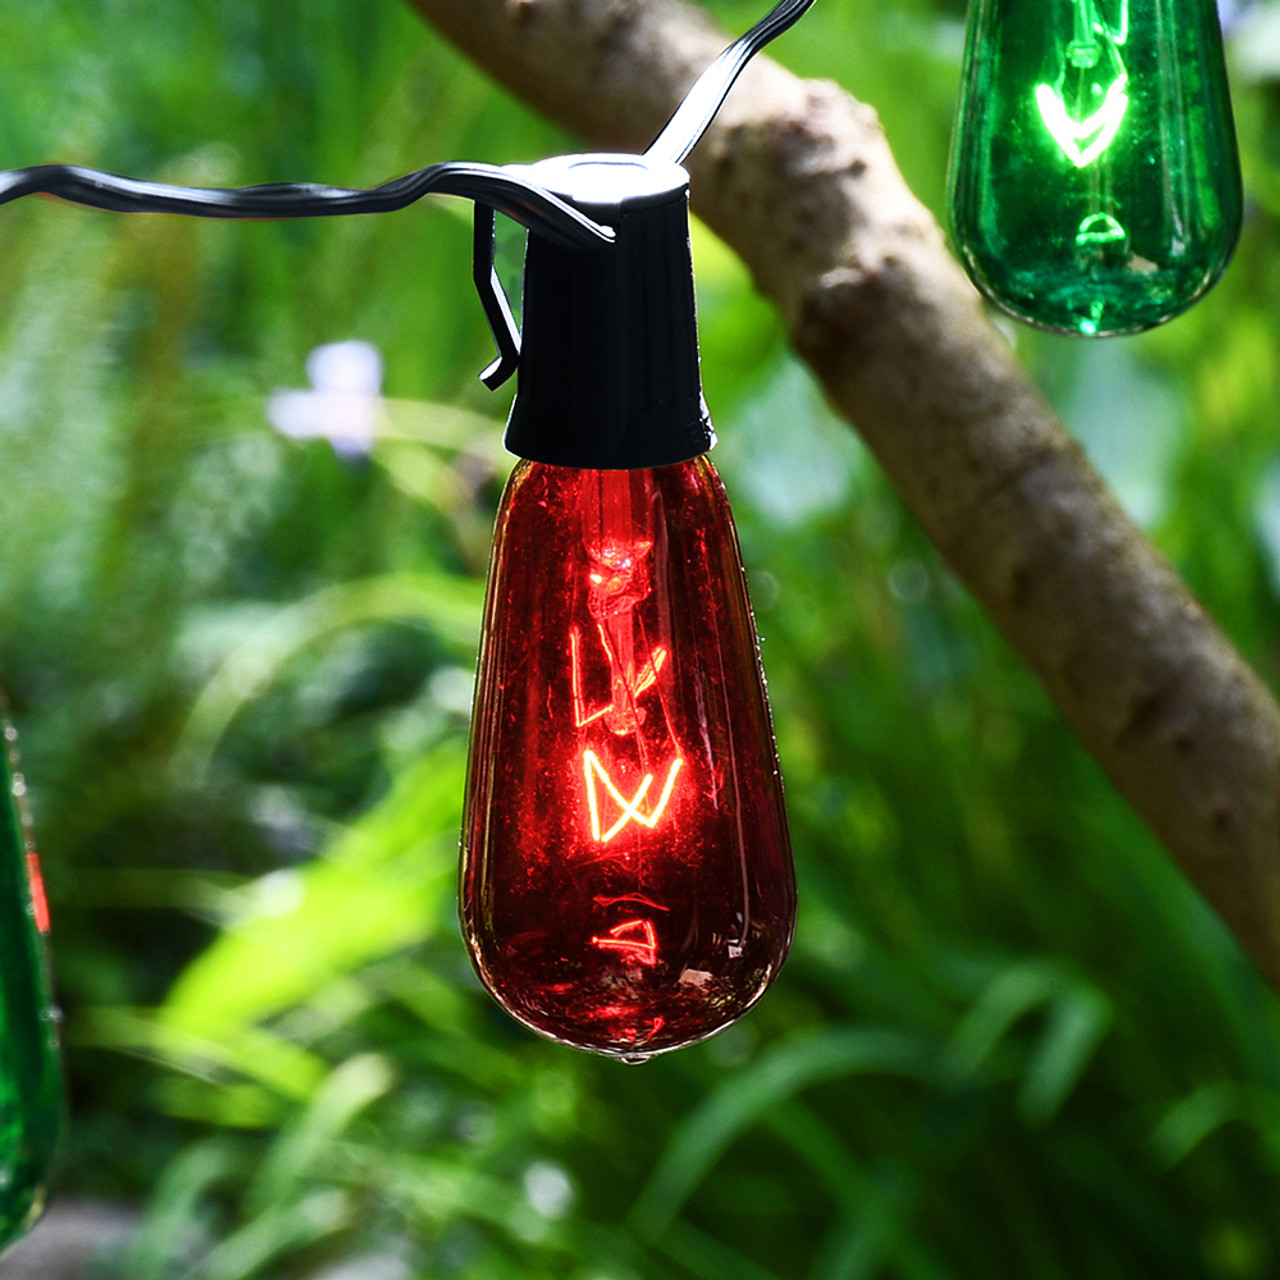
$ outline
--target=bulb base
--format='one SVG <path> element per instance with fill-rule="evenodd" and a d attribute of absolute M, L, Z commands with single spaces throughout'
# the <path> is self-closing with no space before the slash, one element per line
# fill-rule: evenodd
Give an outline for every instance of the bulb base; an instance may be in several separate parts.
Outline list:
<path fill-rule="evenodd" d="M 654 468 L 686 461 L 713 448 L 715 437 L 702 393 L 688 219 L 688 175 L 682 167 L 628 156 L 568 156 L 522 169 L 527 177 L 618 232 L 615 244 L 598 249 L 564 248 L 531 233 L 525 263 L 519 387 L 505 437 L 506 448 L 524 459 L 556 465 L 603 470 Z"/>

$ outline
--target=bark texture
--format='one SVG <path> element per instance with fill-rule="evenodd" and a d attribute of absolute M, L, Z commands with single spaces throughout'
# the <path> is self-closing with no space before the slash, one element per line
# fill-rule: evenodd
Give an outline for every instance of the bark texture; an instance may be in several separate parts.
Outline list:
<path fill-rule="evenodd" d="M 990 322 L 932 217 L 905 187 L 873 111 L 830 83 L 802 81 L 762 58 L 746 73 L 690 162 L 694 208 L 746 261 L 759 288 L 781 308 L 793 340 L 839 410 L 859 430 L 938 549 L 1044 684 L 1081 739 L 1237 936 L 1273 985 L 1280 986 L 1280 708 L 1165 559 L 1130 522 L 1076 443 L 1061 427 Z M 410 0 L 439 31 L 507 87 L 598 149 L 643 150 L 699 73 L 727 42 L 702 11 L 674 0 Z"/>

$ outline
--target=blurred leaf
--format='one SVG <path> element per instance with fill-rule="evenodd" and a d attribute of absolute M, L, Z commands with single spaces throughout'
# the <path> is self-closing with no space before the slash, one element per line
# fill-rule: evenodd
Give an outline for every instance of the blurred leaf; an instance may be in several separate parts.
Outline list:
<path fill-rule="evenodd" d="M 158 1079 L 154 1086 L 157 1109 L 167 1115 L 227 1130 L 262 1130 L 274 1128 L 280 1123 L 287 1111 L 278 1092 L 256 1083 L 220 1080 L 212 1081 L 202 1077 L 177 1075 Z"/>
<path fill-rule="evenodd" d="M 868 1175 L 866 1193 L 856 1206 L 851 1206 L 836 1219 L 817 1255 L 810 1273 L 812 1280 L 867 1280 L 880 1275 L 895 1258 L 900 1238 L 914 1210 L 918 1186 L 915 1178 L 902 1167 L 890 1165 L 871 1170 Z"/>
<path fill-rule="evenodd" d="M 170 1024 L 153 1010 L 99 1008 L 89 1011 L 71 1025 L 68 1038 L 75 1044 L 114 1049 L 154 1057 L 180 1070 L 216 1083 L 220 1071 L 231 1071 L 269 1086 L 284 1098 L 307 1099 L 327 1070 L 322 1059 L 289 1040 L 247 1023 L 202 1027 L 197 1022 L 189 1029 Z"/>
<path fill-rule="evenodd" d="M 240 711 L 276 679 L 284 666 L 300 652 L 322 638 L 355 625 L 374 621 L 427 622 L 452 642 L 474 648 L 478 638 L 484 588 L 472 580 L 429 574 L 397 574 L 360 582 L 333 584 L 298 604 L 279 611 L 255 629 L 228 658 L 206 686 L 192 710 L 184 735 L 174 752 L 178 774 L 202 774 L 220 738 Z"/>
<path fill-rule="evenodd" d="M 1024 1069 L 1018 1107 L 1032 1124 L 1043 1124 L 1051 1120 L 1083 1074 L 1112 1021 L 1111 1003 L 1095 988 L 1051 963 L 1035 961 L 1004 968 L 989 984 L 953 1034 L 951 1049 L 958 1070 L 972 1074 L 977 1073 L 1020 1019 L 1039 1008 L 1045 1007 L 1045 1025 Z"/>
<path fill-rule="evenodd" d="M 246 1193 L 245 1206 L 249 1213 L 263 1213 L 287 1203 L 310 1175 L 331 1163 L 334 1143 L 358 1114 L 392 1087 L 395 1079 L 387 1062 L 375 1054 L 362 1054 L 339 1065 L 318 1088 L 304 1111 L 286 1127 L 266 1156 Z"/>
<path fill-rule="evenodd" d="M 859 1027 L 811 1030 L 799 1033 L 767 1052 L 706 1098 L 694 1111 L 674 1126 L 672 1136 L 633 1210 L 631 1220 L 640 1234 L 651 1238 L 659 1236 L 687 1198 L 737 1137 L 764 1117 L 769 1110 L 815 1084 L 851 1076 L 885 1074 L 944 1086 L 951 1080 L 946 1066 L 940 1062 L 935 1045 L 891 1030 Z"/>
<path fill-rule="evenodd" d="M 238 1162 L 235 1151 L 220 1140 L 194 1145 L 182 1153 L 161 1175 L 141 1225 L 127 1253 L 125 1263 L 132 1280 L 167 1280 L 203 1244 L 194 1228 L 200 1203 L 212 1187 L 236 1170 Z"/>
<path fill-rule="evenodd" d="M 275 872 L 258 883 L 260 898 L 248 891 L 245 913 L 179 978 L 159 1015 L 164 1027 L 217 1039 L 236 1036 L 244 1026 L 308 999 L 325 984 L 349 974 L 362 965 L 431 936 L 437 928 L 455 875 L 463 770 L 460 754 L 453 747 L 437 749 L 398 779 L 390 795 L 336 841 L 326 854 L 297 871 Z"/>
<path fill-rule="evenodd" d="M 1255 1129 L 1276 1155 L 1280 1155 L 1280 1093 L 1260 1088 L 1245 1088 L 1232 1081 L 1221 1081 L 1203 1086 L 1178 1101 L 1164 1116 L 1151 1136 L 1151 1145 L 1164 1167 L 1172 1168 L 1187 1158 L 1200 1144 L 1225 1125 L 1239 1121 Z"/>
<path fill-rule="evenodd" d="M 1047 1124 L 1056 1114 L 1078 1083 L 1111 1025 L 1113 1014 L 1111 1003 L 1097 990 L 1083 986 L 1073 986 L 1062 992 L 1049 1008 L 1045 1029 L 1036 1044 L 1026 1068 L 1018 1099 L 1020 1111 L 1031 1124 Z"/>
<path fill-rule="evenodd" d="M 664 1234 L 660 1244 L 661 1251 L 700 1280 L 782 1280 L 777 1274 L 758 1265 L 727 1244 L 686 1223 L 678 1221 L 672 1223 Z"/>
<path fill-rule="evenodd" d="M 247 1280 L 262 1273 L 262 1269 L 282 1255 L 304 1248 L 349 1226 L 352 1220 L 352 1207 L 345 1193 L 336 1189 L 311 1191 L 299 1200 L 268 1209 L 215 1246 L 188 1275 L 194 1280 Z"/>

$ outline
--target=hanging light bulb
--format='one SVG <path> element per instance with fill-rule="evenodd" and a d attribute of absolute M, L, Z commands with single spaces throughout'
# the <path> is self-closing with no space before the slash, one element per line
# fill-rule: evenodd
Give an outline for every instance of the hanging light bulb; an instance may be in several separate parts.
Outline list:
<path fill-rule="evenodd" d="M 62 1097 L 56 1014 L 52 1004 L 44 937 L 50 925 L 38 861 L 26 819 L 24 786 L 16 759 L 16 735 L 0 704 L 0 911 L 0 1248 L 17 1238 L 32 1224 L 43 1208 L 62 1124 Z"/>
<path fill-rule="evenodd" d="M 525 270 L 524 346 L 507 445 L 521 457 L 499 509 L 477 690 L 463 836 L 462 913 L 466 939 L 484 985 L 513 1016 L 550 1039 L 632 1061 L 701 1040 L 734 1021 L 760 997 L 780 968 L 793 934 L 795 891 L 781 785 L 743 569 L 724 489 L 704 452 L 715 442 L 701 394 L 687 221 L 687 174 L 677 165 L 635 157 L 569 157 L 532 167 L 527 176 L 617 232 L 616 244 L 599 252 L 557 248 L 531 235 Z"/>
<path fill-rule="evenodd" d="M 748 600 L 727 500 L 706 457 L 671 466 L 635 471 L 582 470 L 522 462 L 511 479 L 499 516 L 476 704 L 464 845 L 462 904 L 466 937 L 479 973 L 500 1004 L 533 1029 L 564 1043 L 633 1060 L 703 1039 L 743 1014 L 765 990 L 785 958 L 794 923 L 794 885 L 780 782 Z"/>
<path fill-rule="evenodd" d="M 466 938 L 480 976 L 501 1003 L 530 1027 L 556 1040 L 633 1061 L 701 1040 L 739 1018 L 764 992 L 785 959 L 794 927 L 795 889 L 777 760 L 736 534 L 719 479 L 704 454 L 715 442 L 701 389 L 688 224 L 688 174 L 681 166 L 751 57 L 805 14 L 815 0 L 782 0 L 704 72 L 645 155 L 569 156 L 526 167 L 441 163 L 366 191 L 285 183 L 234 190 L 172 187 L 60 164 L 0 172 L 0 204 L 39 192 L 115 211 L 161 211 L 213 218 L 303 217 L 388 212 L 436 192 L 476 201 L 475 278 L 500 354 L 482 378 L 493 389 L 521 370 L 506 443 L 520 458 L 499 514 L 475 711 L 464 830 L 461 907 Z M 529 229 L 521 336 L 493 264 L 495 210 Z"/>
<path fill-rule="evenodd" d="M 1223 273 L 1238 238 L 1242 206 L 1241 181 L 1218 17 L 1211 0 L 972 0 L 951 158 L 950 194 L 953 229 L 960 255 L 975 283 L 993 302 L 1020 319 L 1048 329 L 1091 336 L 1135 332 L 1161 323 L 1193 304 Z"/>

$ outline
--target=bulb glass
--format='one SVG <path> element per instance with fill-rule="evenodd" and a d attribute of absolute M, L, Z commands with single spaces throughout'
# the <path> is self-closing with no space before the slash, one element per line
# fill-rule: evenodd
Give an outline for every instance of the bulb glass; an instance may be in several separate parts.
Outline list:
<path fill-rule="evenodd" d="M 1090 336 L 1138 331 L 1170 318 L 1199 298 L 1223 272 L 1239 235 L 1242 203 L 1239 167 L 1217 15 L 1212 0 L 974 0 L 970 15 L 951 170 L 952 222 L 961 256 L 977 285 L 1003 309 L 1041 327 Z"/>
<path fill-rule="evenodd" d="M 0 1247 L 19 1237 L 34 1221 L 43 1207 L 62 1126 L 62 1097 L 56 1014 L 52 1004 L 44 937 L 50 924 L 39 863 L 26 818 L 24 782 L 16 767 L 15 733 L 0 715 Z"/>
<path fill-rule="evenodd" d="M 462 910 L 465 933 L 480 976 L 499 1001 L 522 1022 L 554 1040 L 632 1060 L 703 1039 L 745 1013 L 774 979 L 791 941 L 795 891 L 781 785 L 746 585 L 727 499 L 708 459 L 642 471 L 592 471 L 521 462 L 513 475 L 499 515 L 475 711 L 463 848 Z"/>

